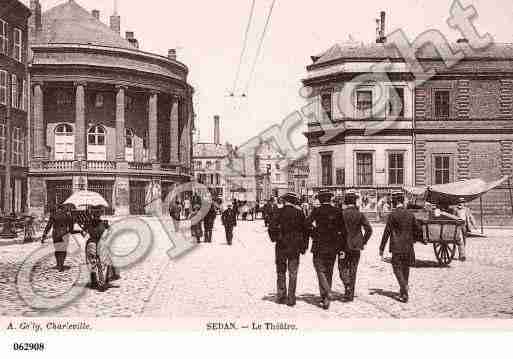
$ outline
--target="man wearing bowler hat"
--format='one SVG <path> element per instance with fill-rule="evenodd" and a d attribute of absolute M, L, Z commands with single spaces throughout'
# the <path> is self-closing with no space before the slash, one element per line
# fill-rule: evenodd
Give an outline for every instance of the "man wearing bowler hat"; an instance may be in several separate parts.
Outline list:
<path fill-rule="evenodd" d="M 281 197 L 284 203 L 283 208 L 279 209 L 272 218 L 270 228 L 277 228 L 278 233 L 270 233 L 271 240 L 276 243 L 275 250 L 275 259 L 277 275 L 277 291 L 278 303 L 290 306 L 295 306 L 296 302 L 296 296 L 297 276 L 300 258 L 300 254 L 305 254 L 308 248 L 308 237 L 306 229 L 306 219 L 301 209 L 299 208 L 300 200 L 299 196 L 294 193 L 287 193 Z M 286 275 L 288 270 L 289 277 L 289 285 L 287 290 Z"/>
<path fill-rule="evenodd" d="M 360 212 L 356 205 L 357 197 L 356 193 L 348 192 L 344 198 L 344 203 L 346 208 L 343 212 L 344 220 L 346 227 L 347 235 L 343 251 L 340 252 L 338 261 L 339 273 L 345 288 L 345 301 L 353 301 L 354 299 L 356 278 L 358 266 L 360 260 L 361 252 L 364 248 L 372 235 L 372 228 L 364 214 Z"/>
<path fill-rule="evenodd" d="M 415 265 L 415 256 L 414 247 L 415 237 L 419 230 L 419 225 L 414 215 L 409 211 L 404 208 L 404 194 L 401 192 L 392 193 L 392 201 L 395 208 L 389 215 L 380 246 L 379 253 L 382 258 L 388 239 L 390 239 L 390 251 L 392 255 L 391 263 L 392 261 L 393 270 L 400 287 L 400 300 L 406 303 L 409 299 L 409 278 L 410 266 Z"/>
<path fill-rule="evenodd" d="M 313 263 L 317 274 L 321 298 L 321 307 L 326 310 L 329 309 L 333 270 L 337 254 L 342 250 L 346 235 L 346 230 L 342 211 L 332 206 L 331 201 L 333 194 L 328 191 L 321 191 L 317 196 L 320 203 L 319 207 L 315 207 L 307 220 L 307 224 L 310 229 L 313 240 L 312 248 L 313 258 Z"/>

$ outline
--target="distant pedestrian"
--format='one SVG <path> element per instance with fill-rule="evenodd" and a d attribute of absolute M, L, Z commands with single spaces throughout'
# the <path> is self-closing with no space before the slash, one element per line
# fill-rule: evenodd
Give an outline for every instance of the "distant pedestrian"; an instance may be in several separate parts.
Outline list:
<path fill-rule="evenodd" d="M 185 218 L 189 218 L 189 217 L 191 210 L 191 202 L 188 197 L 184 200 L 184 204 L 183 206 L 184 210 L 184 214 Z"/>
<path fill-rule="evenodd" d="M 311 211 L 310 205 L 307 200 L 304 200 L 302 204 L 301 205 L 302 210 L 304 215 L 307 217 L 310 215 Z"/>
<path fill-rule="evenodd" d="M 393 270 L 400 287 L 400 300 L 406 303 L 409 299 L 409 280 L 410 266 L 415 266 L 415 259 L 414 244 L 416 236 L 419 232 L 419 225 L 414 215 L 409 211 L 404 208 L 404 193 L 394 193 L 392 196 L 392 201 L 395 208 L 389 215 L 382 239 L 379 251 L 380 256 L 383 258 L 385 248 L 390 238 L 390 251 L 392 255 L 392 262 Z"/>
<path fill-rule="evenodd" d="M 173 203 L 171 203 L 169 207 L 170 215 L 174 220 L 179 221 L 181 218 L 182 207 L 180 202 L 177 200 Z"/>
<path fill-rule="evenodd" d="M 201 243 L 201 240 L 203 236 L 202 224 L 202 220 L 199 215 L 199 212 L 201 208 L 201 206 L 197 204 L 196 203 L 193 207 L 192 211 L 188 218 L 191 222 L 191 231 L 192 235 L 196 240 L 197 244 Z"/>
<path fill-rule="evenodd" d="M 337 254 L 342 250 L 346 235 L 346 230 L 342 211 L 332 206 L 331 201 L 333 194 L 328 191 L 321 191 L 317 196 L 320 203 L 319 207 L 314 208 L 311 214 L 307 220 L 307 224 L 310 228 L 311 235 L 313 239 L 312 249 L 313 255 L 313 263 L 317 274 L 319 285 L 321 300 L 321 307 L 326 310 L 330 307 L 333 270 Z"/>
<path fill-rule="evenodd" d="M 284 203 L 284 207 L 276 212 L 271 222 L 270 228 L 276 228 L 276 231 L 270 234 L 271 241 L 276 242 L 275 251 L 275 259 L 277 275 L 277 297 L 278 303 L 290 306 L 295 306 L 296 302 L 296 297 L 297 277 L 300 259 L 300 254 L 305 254 L 308 248 L 308 237 L 305 216 L 298 206 L 300 202 L 299 197 L 293 193 L 288 193 L 282 196 Z M 289 284 L 287 292 L 287 282 L 286 278 L 287 270 L 289 275 Z"/>
<path fill-rule="evenodd" d="M 232 203 L 228 203 L 228 207 L 223 213 L 221 217 L 222 223 L 225 228 L 225 232 L 226 236 L 227 244 L 231 246 L 232 245 L 233 237 L 233 230 L 235 226 L 236 228 L 237 222 L 237 215 L 233 207 Z"/>
<path fill-rule="evenodd" d="M 338 261 L 339 273 L 345 288 L 345 301 L 354 301 L 356 279 L 358 266 L 360 260 L 361 252 L 367 244 L 372 234 L 372 228 L 364 214 L 356 207 L 357 196 L 352 193 L 347 193 L 344 199 L 344 203 L 346 208 L 343 212 L 345 226 L 347 234 L 345 244 L 342 252 L 340 252 Z"/>
<path fill-rule="evenodd" d="M 212 202 L 208 211 L 203 220 L 205 236 L 205 243 L 211 243 L 212 241 L 212 235 L 213 229 L 217 214 L 216 205 L 214 202 Z"/>

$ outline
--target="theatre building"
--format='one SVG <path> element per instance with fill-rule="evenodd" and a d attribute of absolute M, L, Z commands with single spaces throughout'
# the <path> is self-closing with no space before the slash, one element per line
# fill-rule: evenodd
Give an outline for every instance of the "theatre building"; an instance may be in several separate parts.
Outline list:
<path fill-rule="evenodd" d="M 118 215 L 156 213 L 162 211 L 162 200 L 176 184 L 190 181 L 191 172 L 193 113 L 192 99 L 193 89 L 187 82 L 188 67 L 176 59 L 176 51 L 171 49 L 166 57 L 142 51 L 133 32 L 126 32 L 125 38 L 120 35 L 120 16 L 116 13 L 110 17 L 109 26 L 103 23 L 97 10 L 87 11 L 72 0 L 67 1 L 42 13 L 39 0 L 31 0 L 32 16 L 30 20 L 30 44 L 34 59 L 29 67 L 32 105 L 29 186 L 29 204 L 31 213 L 37 214 L 47 212 L 62 202 L 75 191 L 85 189 L 99 192 L 110 204 L 112 213 Z"/>
<path fill-rule="evenodd" d="M 27 46 L 29 9 L 21 2 L 17 0 L 3 0 L 0 6 L 0 188 L 0 211 L 9 214 L 13 212 L 19 213 L 26 211 L 27 176 L 28 168 L 27 154 L 28 134 L 28 105 Z"/>

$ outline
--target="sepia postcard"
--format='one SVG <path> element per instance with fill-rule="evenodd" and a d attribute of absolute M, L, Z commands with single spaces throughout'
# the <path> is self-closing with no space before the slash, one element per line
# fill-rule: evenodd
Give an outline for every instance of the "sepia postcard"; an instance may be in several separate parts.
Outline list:
<path fill-rule="evenodd" d="M 210 1 L 0 0 L 0 330 L 6 337 L 163 331 L 237 335 L 374 330 L 512 330 L 513 312 L 513 11 L 509 0 L 416 0 L 358 1 L 226 0 Z M 46 352 L 45 340 L 7 340 L 10 352 Z"/>

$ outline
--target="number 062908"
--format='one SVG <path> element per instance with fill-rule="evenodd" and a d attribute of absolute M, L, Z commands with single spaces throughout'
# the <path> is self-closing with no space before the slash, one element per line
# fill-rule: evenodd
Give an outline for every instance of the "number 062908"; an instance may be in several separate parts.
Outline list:
<path fill-rule="evenodd" d="M 45 344 L 43 343 L 14 343 L 13 346 L 13 350 L 16 351 L 44 351 L 45 349 Z"/>

